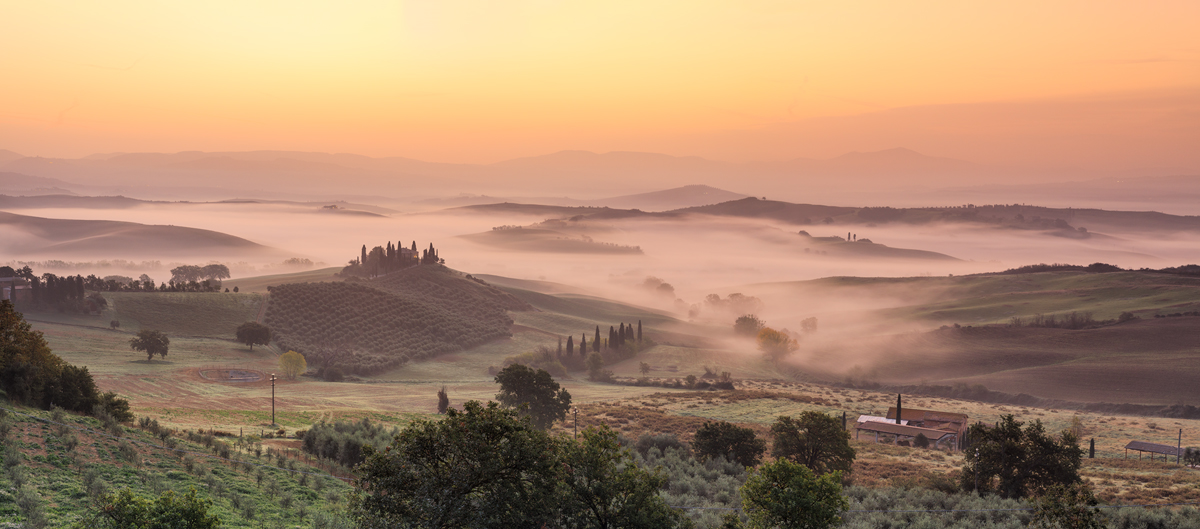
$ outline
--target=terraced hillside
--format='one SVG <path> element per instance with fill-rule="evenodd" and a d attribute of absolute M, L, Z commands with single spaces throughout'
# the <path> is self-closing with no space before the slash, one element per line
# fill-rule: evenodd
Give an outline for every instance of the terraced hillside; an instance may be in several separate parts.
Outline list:
<path fill-rule="evenodd" d="M 483 281 L 441 265 L 422 265 L 403 269 L 377 278 L 368 283 L 373 287 L 399 295 L 405 298 L 435 300 L 439 307 L 458 313 L 469 313 L 482 311 L 495 312 L 531 310 L 531 306 L 509 294 Z"/>
<path fill-rule="evenodd" d="M 273 329 L 276 342 L 282 349 L 299 351 L 318 365 L 339 367 L 344 370 L 360 374 L 376 373 L 408 362 L 459 351 L 511 335 L 512 320 L 506 311 L 531 310 L 530 306 L 505 292 L 440 265 L 424 265 L 392 273 L 364 284 L 351 282 L 290 284 L 273 287 L 266 317 L 267 324 Z"/>

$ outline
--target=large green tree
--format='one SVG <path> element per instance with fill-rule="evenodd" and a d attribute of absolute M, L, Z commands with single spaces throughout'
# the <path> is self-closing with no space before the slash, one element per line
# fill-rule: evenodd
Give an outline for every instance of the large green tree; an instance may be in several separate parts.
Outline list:
<path fill-rule="evenodd" d="M 123 422 L 133 419 L 127 400 L 119 398 L 113 393 L 100 394 L 87 368 L 74 366 L 66 362 L 52 352 L 40 332 L 34 331 L 19 312 L 15 310 L 10 300 L 0 301 L 0 388 L 9 400 L 24 404 L 45 407 L 52 405 L 83 413 L 92 413 L 99 407 Z"/>
<path fill-rule="evenodd" d="M 34 405 L 42 405 L 50 394 L 54 383 L 68 364 L 50 350 L 41 332 L 34 331 L 10 300 L 2 300 L 0 304 L 0 386 L 11 400 L 20 403 Z"/>
<path fill-rule="evenodd" d="M 707 459 L 722 456 L 748 467 L 757 465 L 765 451 L 765 442 L 757 437 L 752 429 L 738 426 L 724 421 L 704 422 L 694 435 L 692 446 L 697 456 L 703 459 Z"/>
<path fill-rule="evenodd" d="M 366 460 L 356 468 L 356 490 L 351 498 L 351 510 L 362 528 L 406 527 L 441 528 L 539 527 L 554 520 L 559 496 L 561 467 L 556 454 L 556 441 L 514 410 L 491 403 L 485 406 L 475 401 L 468 401 L 461 412 L 450 407 L 443 419 L 435 421 L 418 420 L 400 432 L 389 446 L 381 451 L 365 446 Z"/>
<path fill-rule="evenodd" d="M 1081 482 L 1079 473 L 1083 452 L 1077 437 L 1068 430 L 1057 436 L 1049 435 L 1039 419 L 1025 427 L 1010 414 L 1002 416 L 1000 421 L 993 427 L 975 423 L 968 431 L 969 447 L 965 451 L 965 460 L 961 478 L 962 489 L 973 490 L 977 487 L 980 492 L 995 492 L 1005 498 L 1024 498 L 1040 492 L 1047 487 L 1072 485 Z"/>
<path fill-rule="evenodd" d="M 236 331 L 236 338 L 238 342 L 248 345 L 252 351 L 254 345 L 268 345 L 271 340 L 271 332 L 269 327 L 255 321 L 247 321 L 239 326 Z"/>
<path fill-rule="evenodd" d="M 841 476 L 838 471 L 819 477 L 805 467 L 783 458 L 763 465 L 750 475 L 740 490 L 744 512 L 749 518 L 747 526 L 752 529 L 822 529 L 841 525 L 840 513 L 848 508 L 848 502 L 841 493 Z"/>
<path fill-rule="evenodd" d="M 772 455 L 776 458 L 784 458 L 806 467 L 819 475 L 835 471 L 850 472 L 856 453 L 850 445 L 850 433 L 843 428 L 839 419 L 814 411 L 805 411 L 795 418 L 780 415 L 772 425 L 773 446 Z"/>
<path fill-rule="evenodd" d="M 155 355 L 160 355 L 163 359 L 167 356 L 170 342 L 168 337 L 160 331 L 144 329 L 140 331 L 135 337 L 130 340 L 130 345 L 133 350 L 145 352 L 148 356 L 148 361 L 152 361 Z"/>
<path fill-rule="evenodd" d="M 496 396 L 496 400 L 506 406 L 517 409 L 530 417 L 534 425 L 541 429 L 548 429 L 555 422 L 565 419 L 567 412 L 570 408 L 571 396 L 569 392 L 558 384 L 547 371 L 540 369 L 534 370 L 522 364 L 513 364 L 501 370 L 495 377 L 495 381 L 500 385 L 500 391 Z"/>
<path fill-rule="evenodd" d="M 560 527 L 579 529 L 655 528 L 689 527 L 691 522 L 677 510 L 670 508 L 658 492 L 667 480 L 656 471 L 651 472 L 637 466 L 628 450 L 621 448 L 617 433 L 606 427 L 587 429 L 581 432 L 579 441 L 565 441 L 561 452 L 565 498 L 560 502 L 561 514 Z"/>

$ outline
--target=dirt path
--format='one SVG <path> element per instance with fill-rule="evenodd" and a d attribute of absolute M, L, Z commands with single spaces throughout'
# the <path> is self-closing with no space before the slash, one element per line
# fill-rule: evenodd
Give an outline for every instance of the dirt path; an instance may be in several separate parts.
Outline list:
<path fill-rule="evenodd" d="M 256 318 L 256 322 L 260 323 L 264 323 L 265 315 L 267 307 L 269 300 L 269 293 L 263 293 L 262 296 L 262 300 L 260 306 L 259 311 Z"/>

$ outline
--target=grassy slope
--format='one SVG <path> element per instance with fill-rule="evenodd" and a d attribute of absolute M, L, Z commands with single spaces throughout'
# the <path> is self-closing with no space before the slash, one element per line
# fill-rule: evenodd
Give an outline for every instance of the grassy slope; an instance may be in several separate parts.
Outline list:
<path fill-rule="evenodd" d="M 102 294 L 108 301 L 108 306 L 100 315 L 50 312 L 30 312 L 26 315 L 30 320 L 96 327 L 108 329 L 112 320 L 119 321 L 121 331 L 135 332 L 142 329 L 160 330 L 171 336 L 194 336 L 233 339 L 238 325 L 256 318 L 263 299 L 259 294 L 237 293 L 131 293 L 107 292 Z"/>
<path fill-rule="evenodd" d="M 159 440 L 144 431 L 126 427 L 122 435 L 137 451 L 136 465 L 120 455 L 120 441 L 111 437 L 96 420 L 67 414 L 64 421 L 72 428 L 64 431 L 79 438 L 79 446 L 72 452 L 67 449 L 56 428 L 32 418 L 12 414 L 7 420 L 14 426 L 9 438 L 14 443 L 0 450 L 18 450 L 26 482 L 23 486 L 35 489 L 41 499 L 51 527 L 62 527 L 86 513 L 91 504 L 83 475 L 92 471 L 112 490 L 128 488 L 139 494 L 153 496 L 167 489 L 181 493 L 195 487 L 200 497 L 213 500 L 213 512 L 220 517 L 225 527 L 257 527 L 282 523 L 289 527 L 308 523 L 297 516 L 297 505 L 303 502 L 310 516 L 317 511 L 333 511 L 343 506 L 350 487 L 320 470 L 301 463 L 296 469 L 323 475 L 320 492 L 312 475 L 301 485 L 300 475 L 278 468 L 275 460 L 242 452 L 240 459 L 264 465 L 248 469 L 206 457 L 206 448 L 180 439 L 176 449 L 197 452 L 186 456 L 197 462 L 192 473 L 187 470 L 180 455 L 162 448 Z M 22 519 L 13 495 L 11 473 L 0 478 L 4 490 L 0 495 L 0 522 L 16 522 Z M 236 494 L 244 505 L 255 505 L 253 519 L 247 519 L 244 509 L 235 507 L 230 499 Z M 20 412 L 48 419 L 50 413 L 21 408 Z M 279 500 L 286 494 L 295 499 L 292 506 L 284 509 Z M 279 484 L 280 494 L 273 496 L 268 492 L 271 479 Z M 256 482 L 255 474 L 260 467 L 265 475 L 262 486 Z"/>
<path fill-rule="evenodd" d="M 1114 319 L 1122 312 L 1128 311 L 1144 316 L 1160 313 L 1186 312 L 1200 309 L 1200 278 L 1157 273 L 1126 272 L 1106 273 L 1062 272 L 1045 272 L 1032 274 L 886 278 L 836 277 L 797 282 L 747 285 L 742 292 L 788 291 L 800 295 L 858 298 L 864 297 L 889 298 L 908 300 L 899 306 L 871 313 L 871 317 L 940 324 L 945 323 L 977 324 L 1006 323 L 1014 316 L 1029 317 L 1038 314 L 1064 314 L 1072 311 L 1093 312 L 1095 319 Z"/>
<path fill-rule="evenodd" d="M 223 282 L 223 286 L 231 290 L 237 286 L 240 293 L 258 293 L 263 294 L 267 293 L 267 287 L 288 283 L 311 282 L 328 282 L 341 280 L 335 274 L 341 271 L 341 267 L 332 267 L 293 273 L 269 275 L 230 279 Z"/>

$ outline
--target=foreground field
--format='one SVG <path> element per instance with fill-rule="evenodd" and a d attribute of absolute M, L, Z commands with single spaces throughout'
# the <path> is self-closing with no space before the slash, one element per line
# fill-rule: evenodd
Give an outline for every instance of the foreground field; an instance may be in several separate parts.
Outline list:
<path fill-rule="evenodd" d="M 400 426 L 435 415 L 437 390 L 446 388 L 452 405 L 493 398 L 498 390 L 491 374 L 514 356 L 543 346 L 554 350 L 562 336 L 594 332 L 595 327 L 640 321 L 656 344 L 630 359 L 606 366 L 622 384 L 591 382 L 578 370 L 556 378 L 572 395 L 579 426 L 608 425 L 631 439 L 647 434 L 670 433 L 687 442 L 704 421 L 723 420 L 746 425 L 765 438 L 774 419 L 811 410 L 847 417 L 851 427 L 859 414 L 882 415 L 895 401 L 894 393 L 823 385 L 821 373 L 767 363 L 750 342 L 734 340 L 725 325 L 680 321 L 662 312 L 579 294 L 545 294 L 510 286 L 504 290 L 534 310 L 510 311 L 512 336 L 348 382 L 327 382 L 311 376 L 268 381 L 278 370 L 278 349 L 271 347 L 248 348 L 232 341 L 223 326 L 255 317 L 257 294 L 193 294 L 155 299 L 141 293 L 114 297 L 110 311 L 128 320 L 118 329 L 107 329 L 108 312 L 99 316 L 29 315 L 56 353 L 72 364 L 87 365 L 101 389 L 115 391 L 131 400 L 135 413 L 173 428 L 210 430 L 249 435 L 273 430 L 272 420 L 290 434 L 324 420 L 362 420 Z M 975 326 L 911 333 L 878 349 L 886 359 L 875 364 L 877 380 L 900 381 L 942 373 L 931 380 L 988 384 L 989 388 L 1078 401 L 1093 400 L 1171 404 L 1197 402 L 1194 365 L 1200 365 L 1196 317 L 1148 318 L 1084 330 Z M 1173 461 L 1126 459 L 1123 447 L 1132 439 L 1173 445 L 1182 430 L 1183 446 L 1200 446 L 1200 421 L 1091 413 L 1074 410 L 1002 405 L 956 399 L 906 396 L 905 406 L 964 413 L 974 422 L 994 422 L 1007 413 L 1022 421 L 1041 420 L 1052 433 L 1075 426 L 1086 440 L 1096 440 L 1097 458 L 1085 460 L 1083 475 L 1106 503 L 1129 504 L 1200 501 L 1200 471 L 1175 466 Z M 855 485 L 881 490 L 946 488 L 962 465 L 962 454 L 875 443 L 865 436 L 852 444 L 859 453 L 850 479 Z M 128 347 L 131 331 L 153 325 L 174 326 L 170 355 L 150 362 Z M 697 391 L 652 386 L 726 372 L 738 383 L 736 391 Z M 796 357 L 817 364 L 821 353 L 837 359 L 836 348 L 819 349 L 814 338 L 807 340 Z M 223 381 L 210 374 L 231 368 L 252 375 L 250 382 Z M 575 415 L 554 427 L 565 436 L 575 431 Z M 281 449 L 296 446 L 293 439 L 270 439 L 264 446 Z M 1048 287 L 1072 279 L 1046 277 Z"/>

